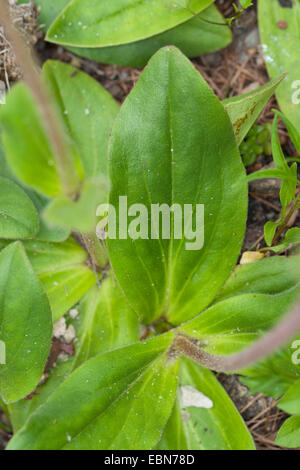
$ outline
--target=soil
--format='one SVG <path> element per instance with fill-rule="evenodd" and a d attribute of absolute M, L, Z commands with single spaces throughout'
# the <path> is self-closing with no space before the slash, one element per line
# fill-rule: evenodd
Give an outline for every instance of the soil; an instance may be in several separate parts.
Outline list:
<path fill-rule="evenodd" d="M 193 59 L 194 64 L 220 99 L 248 92 L 267 82 L 268 77 L 262 53 L 257 23 L 256 1 L 254 6 L 233 23 L 233 33 L 234 39 L 231 45 L 224 50 Z M 26 33 L 27 40 L 34 46 L 41 63 L 50 58 L 69 63 L 85 71 L 101 83 L 119 102 L 123 101 L 134 86 L 141 73 L 140 69 L 106 65 L 80 58 L 63 49 L 45 42 L 36 22 L 37 11 L 27 6 L 22 8 L 15 7 L 15 15 L 20 26 Z M 250 396 L 247 388 L 239 382 L 238 376 L 234 375 L 228 376 L 221 374 L 218 377 L 244 418 L 254 438 L 258 449 L 280 449 L 273 443 L 278 430 L 287 416 L 277 408 L 275 400 L 261 395 Z M 250 189 L 249 208 L 247 230 L 244 245 L 244 251 L 252 247 L 261 248 L 264 224 L 270 220 L 276 221 L 280 213 L 279 190 L 278 184 L 272 180 L 251 184 Z M 15 62 L 11 48 L 0 27 L 0 80 L 4 81 L 8 88 L 21 77 L 21 73 Z M 274 96 L 268 104 L 258 120 L 259 124 L 271 123 L 273 119 L 272 108 L 279 108 Z M 279 130 L 281 143 L 286 153 L 290 155 L 296 153 L 284 126 L 281 122 Z M 216 4 L 226 18 L 235 15 L 231 0 L 217 0 Z M 260 155 L 254 165 L 248 171 L 256 171 L 269 164 L 272 159 L 264 155 Z M 5 447 L 10 437 L 9 433 L 0 428 L 0 449 Z M 298 213 L 293 226 L 300 226 L 300 218 Z M 0 420 L 6 424 L 4 415 L 0 411 Z"/>

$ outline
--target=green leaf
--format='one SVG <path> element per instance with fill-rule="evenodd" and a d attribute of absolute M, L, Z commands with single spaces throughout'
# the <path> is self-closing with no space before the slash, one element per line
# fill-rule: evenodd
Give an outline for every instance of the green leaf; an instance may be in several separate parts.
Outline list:
<path fill-rule="evenodd" d="M 297 184 L 297 163 L 294 163 L 290 168 L 284 155 L 279 139 L 278 130 L 277 131 L 278 123 L 278 115 L 276 114 L 273 122 L 272 131 L 272 152 L 275 165 L 278 170 L 287 173 L 285 174 L 291 178 L 288 179 L 284 178 L 282 182 L 280 193 L 280 200 L 284 211 L 290 203 L 295 197 L 296 188 Z"/>
<path fill-rule="evenodd" d="M 60 195 L 62 190 L 56 165 L 56 160 L 44 127 L 42 124 L 42 118 L 30 92 L 25 85 L 21 83 L 13 87 L 12 91 L 8 94 L 6 105 L 1 108 L 0 114 L 1 124 L 3 128 L 2 140 L 6 155 L 7 160 L 14 173 L 18 179 L 45 195 L 51 197 Z M 20 114 L 20 109 L 27 110 Z"/>
<path fill-rule="evenodd" d="M 253 5 L 253 4 L 252 0 L 240 0 L 240 3 L 243 9 L 246 9 Z"/>
<path fill-rule="evenodd" d="M 60 385 L 47 401 L 34 412 L 24 426 L 9 443 L 8 449 L 107 449 L 152 449 L 160 438 L 173 406 L 177 384 L 177 361 L 167 359 L 163 353 L 172 341 L 172 334 L 158 337 L 145 343 L 139 343 L 96 356 L 85 363 Z"/>
<path fill-rule="evenodd" d="M 80 305 L 79 312 L 78 321 L 74 323 L 78 331 L 79 345 L 76 351 L 76 367 L 90 358 L 95 356 L 100 353 L 108 351 L 125 345 L 134 343 L 139 340 L 139 323 L 136 315 L 128 305 L 122 293 L 111 277 L 109 277 L 102 282 L 100 288 L 96 287 L 90 290 Z"/>
<path fill-rule="evenodd" d="M 134 343 L 139 340 L 139 323 L 136 316 L 129 307 L 121 292 L 110 277 L 101 282 L 100 288 L 95 287 L 90 290 L 83 299 L 77 309 L 78 314 L 75 319 L 71 320 L 67 317 L 67 323 L 73 325 L 76 331 L 75 352 L 68 360 L 57 358 L 55 367 L 48 371 L 49 376 L 44 384 L 38 387 L 37 392 L 30 400 L 22 400 L 9 407 L 9 415 L 15 431 L 19 430 L 25 423 L 29 416 L 55 392 L 58 387 L 76 368 L 89 359 L 101 353 Z"/>
<path fill-rule="evenodd" d="M 72 0 L 50 27 L 46 37 L 48 41 L 71 46 L 90 47 L 102 47 L 130 43 L 154 36 L 187 21 L 210 5 L 213 0 L 191 0 L 188 5 L 186 0 L 163 1 L 159 0 L 113 0 L 104 0 L 100 2 L 96 0 Z"/>
<path fill-rule="evenodd" d="M 14 402 L 26 396 L 34 389 L 41 378 L 50 348 L 52 329 L 51 311 L 45 294 L 26 256 L 22 246 L 19 242 L 15 242 L 2 251 L 0 256 L 0 338 L 6 345 L 6 365 L 0 365 L 0 397 L 6 403 Z"/>
<path fill-rule="evenodd" d="M 144 67 L 150 59 L 160 48 L 171 44 L 179 48 L 183 53 L 189 57 L 193 57 L 217 51 L 229 45 L 232 39 L 230 28 L 223 26 L 224 20 L 217 8 L 212 5 L 200 13 L 200 17 L 195 17 L 172 29 L 153 37 L 132 43 L 123 45 L 101 48 L 77 48 L 69 47 L 68 49 L 79 56 L 104 63 L 135 67 Z"/>
<path fill-rule="evenodd" d="M 271 246 L 278 227 L 281 225 L 281 222 L 277 222 L 269 221 L 265 224 L 264 229 L 264 237 L 266 242 L 269 247 Z"/>
<path fill-rule="evenodd" d="M 274 78 L 283 73 L 288 73 L 287 77 L 277 90 L 276 95 L 280 108 L 297 129 L 300 129 L 300 117 L 299 96 L 300 58 L 298 52 L 300 44 L 299 24 L 300 18 L 300 5 L 298 0 L 291 0 L 292 7 L 282 7 L 279 1 L 269 0 L 260 0 L 258 3 L 258 10 L 260 34 L 266 64 L 270 77 Z"/>
<path fill-rule="evenodd" d="M 278 86 L 282 81 L 284 77 L 282 76 L 271 81 L 265 85 L 247 94 L 226 99 L 222 102 L 232 122 L 238 145 L 240 145 L 250 129 L 257 119 L 271 97 L 274 93 Z"/>
<path fill-rule="evenodd" d="M 36 239 L 53 242 L 57 242 L 64 241 L 69 237 L 70 231 L 59 228 L 60 227 L 51 228 L 45 223 L 41 216 L 41 214 L 46 205 L 49 203 L 49 199 L 26 186 L 21 185 L 22 189 L 31 200 L 35 207 L 35 212 L 39 213 L 38 214 L 39 220 L 39 232 L 35 236 Z M 4 151 L 0 140 L 0 176 L 8 178 L 19 185 L 21 184 L 15 179 L 13 174 L 6 161 Z"/>
<path fill-rule="evenodd" d="M 183 208 L 184 204 L 196 205 L 204 204 L 205 214 L 204 246 L 201 250 L 202 220 L 199 216 L 197 236 L 198 248 L 194 244 L 191 250 L 185 238 L 168 240 L 162 238 L 161 227 L 158 233 L 156 224 L 152 223 L 154 235 L 160 239 L 108 239 L 108 246 L 112 265 L 117 278 L 131 306 L 147 323 L 163 315 L 173 323 L 179 323 L 196 315 L 210 303 L 234 267 L 244 235 L 247 199 L 247 191 L 244 169 L 239 156 L 231 124 L 226 112 L 200 75 L 176 48 L 165 48 L 156 54 L 142 74 L 135 88 L 125 102 L 115 123 L 112 135 L 110 153 L 110 165 L 111 187 L 110 202 L 116 209 L 118 219 L 123 208 L 119 196 L 127 196 L 128 209 L 132 204 L 142 203 L 151 214 L 152 204 L 178 204 Z M 233 213 L 232 208 L 238 198 L 239 204 Z M 156 92 L 153 96 L 153 86 Z M 189 223 L 192 217 L 187 217 Z"/>
<path fill-rule="evenodd" d="M 45 209 L 43 213 L 43 217 L 46 223 L 51 227 L 58 226 L 66 230 L 72 231 L 70 230 L 87 233 L 95 230 L 97 221 L 96 214 L 98 205 L 106 202 L 109 184 L 106 178 L 99 178 L 96 180 L 90 181 L 86 181 L 82 188 L 79 200 L 73 201 L 67 197 L 62 196 L 51 201 Z"/>
<path fill-rule="evenodd" d="M 300 415 L 300 380 L 298 379 L 285 394 L 278 404 L 278 407 L 287 413 L 291 415 L 295 414 Z"/>
<path fill-rule="evenodd" d="M 52 242 L 61 242 L 65 241 L 69 238 L 70 234 L 70 230 L 64 229 L 60 227 L 51 227 L 47 225 L 42 216 L 45 208 L 49 203 L 49 199 L 34 191 L 27 188 L 23 188 L 29 197 L 32 201 L 39 215 L 39 231 L 35 238 L 35 239 L 43 241 Z"/>
<path fill-rule="evenodd" d="M 229 397 L 212 372 L 199 366 L 186 358 L 182 358 L 180 369 L 180 392 L 171 416 L 168 422 L 161 440 L 158 446 L 158 450 L 254 450 L 255 446 L 251 436 L 242 418 Z M 186 400 L 190 401 L 189 405 Z"/>
<path fill-rule="evenodd" d="M 288 131 L 290 137 L 298 153 L 299 155 L 300 153 L 300 134 L 299 132 L 292 123 L 284 114 L 279 111 L 275 109 L 274 108 L 274 113 L 283 121 Z"/>
<path fill-rule="evenodd" d="M 300 366 L 293 363 L 292 358 L 294 351 L 293 347 L 288 347 L 281 350 L 270 357 L 259 362 L 246 369 L 247 377 L 239 378 L 250 390 L 250 394 L 262 393 L 267 396 L 270 396 L 277 400 L 292 386 L 299 377 L 300 371 Z"/>
<path fill-rule="evenodd" d="M 183 425 L 189 446 L 189 450 L 255 450 L 255 446 L 252 438 L 243 420 L 228 395 L 225 391 L 212 372 L 199 366 L 188 359 L 184 358 L 181 364 L 180 380 L 181 390 L 181 405 L 183 414 Z M 190 387 L 185 391 L 188 393 L 192 391 L 196 393 L 190 401 L 195 401 L 195 406 L 184 406 L 182 393 L 186 387 Z M 197 392 L 201 392 L 212 404 L 211 408 L 200 407 L 201 401 L 197 403 Z"/>
<path fill-rule="evenodd" d="M 213 305 L 200 315 L 179 329 L 184 333 L 199 339 L 209 353 L 223 355 L 228 355 L 239 351 L 260 337 L 262 333 L 269 329 L 291 306 L 297 299 L 300 289 L 299 274 L 299 256 L 288 258 L 270 258 L 239 267 L 228 281 Z"/>
<path fill-rule="evenodd" d="M 9 167 L 5 157 L 5 153 L 3 147 L 2 142 L 1 140 L 2 136 L 0 133 L 0 176 L 14 180 L 13 179 L 13 175 Z M 1 127 L 0 130 L 1 132 Z"/>
<path fill-rule="evenodd" d="M 285 237 L 282 243 L 281 243 L 276 246 L 270 247 L 269 249 L 273 251 L 278 253 L 283 251 L 287 249 L 292 245 L 300 243 L 300 228 L 295 227 L 291 229 L 286 232 Z"/>
<path fill-rule="evenodd" d="M 70 139 L 75 143 L 87 178 L 93 178 L 107 174 L 107 162 L 108 142 L 113 122 L 119 110 L 119 106 L 109 93 L 95 80 L 88 75 L 75 68 L 57 61 L 47 61 L 43 70 L 43 77 L 47 86 L 51 93 L 54 101 L 58 106 L 60 115 Z"/>
<path fill-rule="evenodd" d="M 296 448 L 300 446 L 300 416 L 294 416 L 287 419 L 284 423 L 280 430 L 275 442 L 279 446 L 290 448 Z"/>
<path fill-rule="evenodd" d="M 46 0 L 34 0 L 35 5 L 40 8 L 40 12 L 38 20 L 43 30 L 47 30 L 57 17 L 68 4 L 71 0 L 52 0 L 51 3 Z"/>
<path fill-rule="evenodd" d="M 294 288 L 299 282 L 299 256 L 293 256 L 288 258 L 282 257 L 276 257 L 266 258 L 254 263 L 237 266 L 235 270 L 215 299 L 214 304 L 233 297 L 245 294 L 264 294 L 274 296 L 279 295 L 285 292 L 287 293 Z"/>
<path fill-rule="evenodd" d="M 275 178 L 290 182 L 294 184 L 295 182 L 295 176 L 290 174 L 291 173 L 284 170 L 280 170 L 275 168 L 276 169 L 270 169 L 257 171 L 247 175 L 247 181 L 250 182 L 262 179 L 271 178 Z M 299 180 L 297 182 L 299 185 Z"/>
<path fill-rule="evenodd" d="M 215 5 L 211 5 L 202 11 L 200 17 L 195 17 L 167 31 L 146 39 L 132 43 L 117 46 L 96 48 L 66 47 L 77 55 L 93 60 L 104 63 L 114 64 L 123 66 L 144 67 L 153 54 L 162 47 L 172 44 L 176 46 L 185 54 L 190 57 L 194 57 L 221 49 L 230 44 L 232 37 L 230 28 L 219 25 L 225 21 Z M 39 18 L 39 22 L 42 28 L 47 30 L 51 24 L 67 5 L 70 0 L 52 0 L 50 4 L 48 0 L 36 0 L 35 3 L 42 8 Z"/>
<path fill-rule="evenodd" d="M 13 239 L 21 239 L 33 237 L 39 231 L 39 221 L 36 209 L 31 201 L 23 190 L 18 185 L 6 178 L 0 177 L 0 238 Z"/>
<path fill-rule="evenodd" d="M 76 243 L 70 239 L 63 243 L 52 243 L 37 241 L 25 241 L 24 246 L 35 271 L 43 285 L 46 293 L 49 299 L 54 321 L 60 318 L 69 309 L 78 302 L 81 298 L 96 282 L 96 276 L 86 264 L 89 255 Z"/>
<path fill-rule="evenodd" d="M 159 443 L 158 442 L 157 450 L 189 450 L 187 440 L 183 426 L 180 404 L 178 398 L 177 398 L 175 402 L 173 410 L 164 430 L 162 437 Z"/>

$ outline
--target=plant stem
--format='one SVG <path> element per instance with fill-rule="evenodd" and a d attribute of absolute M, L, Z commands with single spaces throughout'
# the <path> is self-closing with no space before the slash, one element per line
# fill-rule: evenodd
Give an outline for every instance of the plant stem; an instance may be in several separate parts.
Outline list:
<path fill-rule="evenodd" d="M 300 200 L 300 193 L 299 193 L 295 200 L 293 205 L 290 210 L 286 216 L 282 225 L 277 232 L 272 242 L 272 246 L 274 246 L 281 235 L 287 227 L 290 220 L 293 215 L 297 209 L 299 200 Z"/>
<path fill-rule="evenodd" d="M 11 43 L 18 63 L 22 69 L 25 81 L 31 90 L 41 111 L 43 120 L 48 128 L 50 140 L 57 160 L 57 164 L 64 193 L 67 197 L 74 197 L 79 187 L 79 181 L 73 157 L 65 140 L 62 129 L 59 124 L 58 119 L 49 101 L 48 95 L 41 82 L 39 73 L 37 72 L 36 65 L 32 56 L 32 52 L 25 44 L 24 39 L 14 26 L 10 17 L 9 7 L 5 0 L 0 0 L 0 13 L 1 23 L 4 27 L 6 36 Z"/>
<path fill-rule="evenodd" d="M 285 159 L 287 160 L 285 161 L 290 162 L 296 162 L 300 163 L 300 158 L 298 157 L 290 157 Z"/>
<path fill-rule="evenodd" d="M 84 244 L 90 256 L 95 269 L 97 270 L 97 268 L 103 269 L 107 266 L 108 262 L 108 258 L 105 252 L 105 250 L 97 236 L 93 232 L 86 234 L 81 234 Z"/>
<path fill-rule="evenodd" d="M 6 433 L 12 433 L 12 430 L 6 425 L 1 421 L 0 422 L 0 429 L 4 430 Z"/>
<path fill-rule="evenodd" d="M 193 342 L 193 338 L 185 335 L 179 334 L 175 338 L 173 346 L 177 352 L 181 353 L 189 357 L 203 366 L 209 369 L 221 372 L 234 372 L 245 368 L 271 354 L 281 347 L 294 337 L 297 332 L 300 328 L 300 304 L 267 334 L 252 345 L 238 353 L 228 356 L 219 356 L 210 354 L 206 352 L 200 347 Z"/>

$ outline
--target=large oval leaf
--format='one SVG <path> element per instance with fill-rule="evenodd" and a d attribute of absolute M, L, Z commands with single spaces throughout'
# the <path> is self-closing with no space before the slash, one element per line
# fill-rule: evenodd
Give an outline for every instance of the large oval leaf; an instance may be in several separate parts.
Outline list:
<path fill-rule="evenodd" d="M 85 47 L 102 47 L 129 43 L 150 37 L 168 30 L 188 20 L 211 4 L 213 0 L 192 0 L 188 2 L 180 0 L 101 0 L 72 0 L 51 26 L 47 35 L 47 40 L 66 45 Z"/>
<path fill-rule="evenodd" d="M 127 196 L 128 209 L 133 204 L 142 203 L 150 215 L 153 204 L 181 205 L 190 204 L 195 212 L 195 205 L 204 204 L 205 211 L 204 245 L 202 249 L 187 249 L 187 239 L 175 239 L 172 231 L 170 239 L 162 239 L 162 232 L 154 225 L 152 239 L 111 239 L 107 239 L 112 266 L 124 292 L 133 308 L 147 322 L 165 314 L 171 322 L 179 323 L 196 315 L 211 302 L 233 269 L 240 250 L 245 228 L 247 197 L 247 188 L 244 169 L 239 156 L 230 120 L 221 104 L 189 61 L 176 48 L 165 48 L 154 56 L 134 89 L 124 104 L 114 126 L 111 142 L 110 155 L 111 194 L 110 203 L 116 208 L 118 220 L 120 214 L 127 221 L 118 197 Z M 202 228 L 202 221 L 198 225 L 198 236 Z M 117 223 L 117 234 L 120 227 Z"/>
<path fill-rule="evenodd" d="M 201 18 L 195 17 L 172 29 L 147 39 L 128 44 L 117 46 L 96 48 L 66 47 L 79 56 L 104 63 L 113 64 L 124 66 L 141 67 L 145 66 L 153 54 L 162 47 L 171 44 L 176 46 L 185 54 L 190 57 L 197 56 L 218 50 L 227 46 L 231 41 L 232 37 L 230 28 L 218 25 L 224 21 L 222 15 L 214 5 L 211 5 L 201 12 Z M 35 0 L 36 4 L 41 7 L 39 22 L 42 27 L 47 30 L 55 19 L 68 4 L 70 0 L 52 0 L 50 4 L 47 0 Z"/>
<path fill-rule="evenodd" d="M 124 66 L 139 67 L 144 67 L 155 52 L 156 52 L 162 47 L 169 45 L 173 45 L 179 48 L 183 53 L 189 57 L 194 57 L 216 51 L 225 47 L 230 44 L 232 37 L 230 28 L 219 24 L 225 21 L 217 8 L 213 4 L 201 13 L 201 18 L 195 17 L 172 29 L 147 39 L 128 44 L 102 48 L 68 48 L 77 55 L 96 61 Z"/>
<path fill-rule="evenodd" d="M 75 371 L 51 396 L 47 401 L 34 412 L 24 426 L 11 440 L 8 449 L 82 449 L 119 449 L 151 449 L 158 442 L 172 409 L 176 393 L 178 361 L 168 360 L 163 352 L 169 347 L 173 335 L 168 335 L 155 338 L 145 343 L 140 343 L 106 353 L 89 360 Z"/>
<path fill-rule="evenodd" d="M 17 242 L 10 245 L 1 252 L 0 257 L 0 338 L 6 345 L 6 364 L 0 366 L 0 397 L 7 403 L 17 401 L 32 392 L 41 378 L 49 352 L 52 332 L 52 322 L 50 306 L 40 283 L 35 275 L 21 244 Z"/>
<path fill-rule="evenodd" d="M 86 361 L 98 354 L 112 350 L 119 347 L 135 343 L 139 340 L 139 323 L 136 316 L 127 303 L 115 282 L 109 277 L 102 282 L 100 287 L 96 286 L 89 291 L 80 304 L 73 320 L 68 319 L 75 329 L 76 335 L 76 341 L 74 342 L 75 354 L 67 359 L 56 358 L 56 366 L 51 368 L 48 372 L 48 379 L 40 385 L 31 400 L 21 400 L 9 406 L 9 415 L 15 432 L 19 430 L 25 423 L 29 416 L 53 394 L 61 383 L 78 367 Z"/>
<path fill-rule="evenodd" d="M 54 101 L 57 105 L 62 120 L 70 137 L 75 144 L 85 171 L 85 176 L 90 178 L 99 176 L 107 173 L 107 162 L 108 142 L 113 122 L 119 110 L 119 106 L 109 93 L 95 80 L 88 75 L 71 66 L 55 61 L 47 61 L 43 70 L 43 77 L 49 90 L 52 94 Z"/>
<path fill-rule="evenodd" d="M 16 184 L 8 179 L 0 177 L 0 238 L 11 239 L 23 239 L 33 237 L 39 231 L 39 221 L 36 209 L 31 201 L 24 191 Z"/>

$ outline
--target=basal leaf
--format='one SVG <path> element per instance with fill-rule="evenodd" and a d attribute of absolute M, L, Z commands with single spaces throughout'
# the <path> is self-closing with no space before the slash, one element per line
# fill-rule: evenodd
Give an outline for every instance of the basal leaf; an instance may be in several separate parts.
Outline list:
<path fill-rule="evenodd" d="M 212 306 L 203 313 L 182 327 L 180 331 L 199 339 L 209 353 L 227 355 L 238 351 L 260 336 L 265 331 L 269 329 L 293 304 L 299 295 L 300 287 L 298 272 L 299 272 L 299 258 L 296 256 L 289 259 L 281 258 L 270 258 L 252 264 L 240 266 L 229 280 L 223 291 Z"/>
<path fill-rule="evenodd" d="M 27 188 L 24 188 L 27 194 L 32 201 L 39 215 L 39 232 L 34 238 L 41 241 L 54 242 L 62 242 L 68 239 L 70 235 L 70 230 L 59 227 L 50 227 L 44 220 L 42 216 L 45 208 L 49 203 L 49 199 L 34 191 Z"/>
<path fill-rule="evenodd" d="M 7 239 L 23 239 L 32 237 L 37 234 L 39 227 L 39 221 L 36 209 L 31 201 L 23 190 L 18 185 L 6 178 L 0 177 L 0 237 Z"/>
<path fill-rule="evenodd" d="M 43 217 L 46 223 L 51 227 L 57 226 L 69 231 L 74 231 L 86 233 L 94 231 L 96 227 L 97 218 L 96 217 L 97 207 L 101 204 L 105 203 L 107 199 L 109 185 L 107 179 L 102 177 L 95 180 L 86 181 L 83 186 L 78 200 L 73 201 L 67 197 L 63 196 L 56 198 L 49 203 L 44 210 Z"/>
<path fill-rule="evenodd" d="M 35 104 L 31 94 L 24 84 L 17 84 L 8 95 L 6 105 L 1 108 L 0 117 L 3 129 L 2 140 L 8 163 L 19 180 L 47 196 L 56 196 L 61 194 L 62 190 L 56 165 L 56 161 L 48 138 L 45 129 L 42 124 L 41 116 Z"/>
<path fill-rule="evenodd" d="M 173 410 L 164 430 L 162 437 L 157 447 L 158 450 L 189 450 L 187 441 L 187 437 L 183 428 L 182 413 L 179 402 L 178 397 L 175 402 Z"/>
<path fill-rule="evenodd" d="M 35 0 L 34 3 L 40 8 L 39 21 L 42 27 L 47 30 L 56 18 L 68 4 L 71 0 L 53 0 L 50 2 L 46 0 Z"/>
<path fill-rule="evenodd" d="M 173 406 L 177 382 L 176 375 L 177 362 L 169 361 L 163 353 L 172 342 L 172 335 L 164 335 L 144 343 L 140 343 L 102 354 L 88 361 L 80 367 L 49 397 L 47 401 L 34 412 L 24 426 L 9 443 L 8 449 L 68 449 L 72 448 L 89 449 L 141 449 L 154 447 L 159 439 Z"/>
<path fill-rule="evenodd" d="M 89 178 L 93 178 L 107 174 L 107 163 L 108 141 L 113 122 L 119 110 L 119 106 L 109 93 L 95 80 L 88 75 L 75 68 L 57 61 L 47 61 L 43 70 L 43 77 L 58 107 L 61 118 L 65 125 L 66 130 L 75 145 L 84 168 L 85 176 Z"/>
<path fill-rule="evenodd" d="M 72 306 L 76 304 L 89 289 L 95 285 L 96 281 L 96 276 L 87 266 L 81 265 L 71 266 L 54 273 L 50 271 L 46 273 L 40 274 L 39 279 L 41 280 L 50 302 L 54 322 L 68 311 Z"/>
<path fill-rule="evenodd" d="M 100 48 L 78 48 L 68 47 L 71 51 L 80 56 L 100 62 L 124 66 L 139 67 L 144 67 L 152 56 L 155 53 L 162 47 L 169 45 L 173 45 L 179 48 L 183 53 L 189 57 L 194 57 L 216 51 L 229 45 L 232 39 L 230 28 L 221 24 L 225 21 L 216 6 L 212 5 L 201 12 L 200 17 L 195 17 L 176 27 L 153 37 L 132 43 L 116 46 Z"/>
<path fill-rule="evenodd" d="M 176 395 L 177 383 L 178 360 L 174 362 L 167 362 L 166 356 L 162 356 L 155 360 L 131 385 L 97 420 L 65 446 L 66 450 L 102 449 L 123 450 L 142 450 L 153 448 L 160 438 L 173 406 Z M 99 428 L 101 432 L 97 435 Z"/>
<path fill-rule="evenodd" d="M 201 18 L 195 17 L 169 30 L 146 39 L 127 44 L 109 47 L 86 48 L 80 47 L 66 47 L 79 56 L 100 62 L 124 66 L 141 67 L 145 66 L 153 54 L 162 47 L 171 44 L 176 46 L 185 54 L 190 57 L 194 57 L 221 49 L 227 46 L 231 41 L 232 37 L 230 29 L 219 24 L 225 21 L 218 10 L 214 5 L 211 5 L 201 12 Z M 35 2 L 41 9 L 39 20 L 40 25 L 47 31 L 51 24 L 68 4 L 71 0 L 52 0 L 50 4 L 48 0 L 35 0 Z"/>
<path fill-rule="evenodd" d="M 250 293 L 271 295 L 275 296 L 289 291 L 295 288 L 299 282 L 298 274 L 299 272 L 299 257 L 294 256 L 289 258 L 279 257 L 266 258 L 254 263 L 246 264 L 241 266 L 237 266 L 229 279 L 216 298 L 214 304 L 236 296 Z"/>
<path fill-rule="evenodd" d="M 3 250 L 0 255 L 0 338 L 6 345 L 6 364 L 0 366 L 0 397 L 6 403 L 14 402 L 24 397 L 34 390 L 42 375 L 49 352 L 52 332 L 52 324 L 51 313 L 48 301 L 40 283 L 35 275 L 22 246 L 19 242 L 15 242 Z"/>
<path fill-rule="evenodd" d="M 300 382 L 299 378 L 295 382 L 285 394 L 282 398 L 278 404 L 278 407 L 283 410 L 287 413 L 292 415 L 295 414 L 300 415 Z"/>
<path fill-rule="evenodd" d="M 148 38 L 168 30 L 188 20 L 211 4 L 213 0 L 192 0 L 188 2 L 184 0 L 163 0 L 104 0 L 100 2 L 96 0 L 72 0 L 50 27 L 46 39 L 53 42 L 71 46 L 90 47 L 102 47 L 129 43 Z"/>
<path fill-rule="evenodd" d="M 279 85 L 282 81 L 284 77 L 280 77 L 271 81 L 265 85 L 247 94 L 226 99 L 222 102 L 232 122 L 238 145 L 240 145 L 250 129 L 257 119 L 265 106 Z"/>
<path fill-rule="evenodd" d="M 92 270 L 87 266 L 88 254 L 76 243 L 70 239 L 63 243 L 52 243 L 37 241 L 28 241 L 24 242 L 24 246 L 35 271 L 43 285 L 49 299 L 54 322 L 67 312 L 67 310 L 77 303 L 88 290 L 96 284 L 96 277 Z"/>
<path fill-rule="evenodd" d="M 277 89 L 276 94 L 280 107 L 283 112 L 298 130 L 300 127 L 300 121 L 299 92 L 300 84 L 299 80 L 300 72 L 300 60 L 298 52 L 300 45 L 299 23 L 300 21 L 300 5 L 298 0 L 290 0 L 291 7 L 283 7 L 279 0 L 259 0 L 258 4 L 259 24 L 261 40 L 266 64 L 269 74 L 273 78 L 284 73 L 289 73 L 284 81 Z"/>
<path fill-rule="evenodd" d="M 76 340 L 73 344 L 75 349 L 75 354 L 69 357 L 67 361 L 58 357 L 55 366 L 48 371 L 49 376 L 45 382 L 37 388 L 37 393 L 29 400 L 22 400 L 9 407 L 9 415 L 15 432 L 21 428 L 30 415 L 52 395 L 63 381 L 78 367 L 86 361 L 100 353 L 106 352 L 120 347 L 135 343 L 139 340 L 139 323 L 136 316 L 129 307 L 118 287 L 110 277 L 103 281 L 99 287 L 92 288 L 83 299 L 77 309 L 77 316 L 72 320 L 67 316 L 68 323 L 74 326 L 76 334 Z"/>
<path fill-rule="evenodd" d="M 2 136 L 0 133 L 0 176 L 3 177 L 11 179 L 13 179 L 13 175 L 11 170 L 9 167 L 5 157 L 5 152 L 3 148 L 2 142 L 1 140 Z"/>
<path fill-rule="evenodd" d="M 90 358 L 102 352 L 105 352 L 125 345 L 134 343 L 139 340 L 139 323 L 136 314 L 130 309 L 125 298 L 119 288 L 110 276 L 102 282 L 100 288 L 94 287 L 85 297 L 79 307 L 79 312 L 78 321 L 74 323 L 78 332 L 79 344 L 76 350 L 76 367 Z"/>
<path fill-rule="evenodd" d="M 275 443 L 280 446 L 290 448 L 298 448 L 300 445 L 300 416 L 292 416 L 286 420 L 281 428 L 277 437 Z"/>
<path fill-rule="evenodd" d="M 108 246 L 113 269 L 130 304 L 141 317 L 147 322 L 164 315 L 174 324 L 194 316 L 209 304 L 224 283 L 234 266 L 240 249 L 245 227 L 247 192 L 244 169 L 238 153 L 234 135 L 230 121 L 223 107 L 198 73 L 180 52 L 174 48 L 165 48 L 154 56 L 122 108 L 113 129 L 110 152 L 110 166 L 111 186 L 110 203 L 116 208 L 117 228 L 120 234 L 119 215 L 126 218 L 126 210 L 119 196 L 126 196 L 128 209 L 134 204 L 143 204 L 149 214 L 163 204 L 170 208 L 174 204 L 178 204 L 183 212 L 184 204 L 193 209 L 193 216 L 186 216 L 185 235 L 175 239 L 172 215 L 171 220 L 172 232 L 163 238 L 161 227 L 154 221 L 150 232 L 150 215 L 147 220 L 146 235 L 128 236 L 124 228 L 125 239 L 108 239 Z M 192 219 L 197 207 L 197 233 L 190 233 Z M 204 246 L 202 246 L 203 224 L 201 203 L 205 209 Z M 232 208 L 238 198 L 239 204 L 234 212 Z M 132 217 L 128 217 L 125 223 L 132 223 Z"/>
<path fill-rule="evenodd" d="M 41 194 L 26 186 L 21 184 L 14 176 L 7 162 L 5 157 L 5 153 L 0 140 L 0 176 L 7 178 L 21 186 L 23 190 L 32 202 L 38 215 L 38 219 L 39 231 L 35 234 L 35 238 L 41 240 L 53 242 L 57 242 L 64 241 L 69 237 L 70 233 L 69 231 L 56 227 L 55 228 L 47 226 L 41 216 L 42 211 L 49 202 L 49 199 Z"/>

